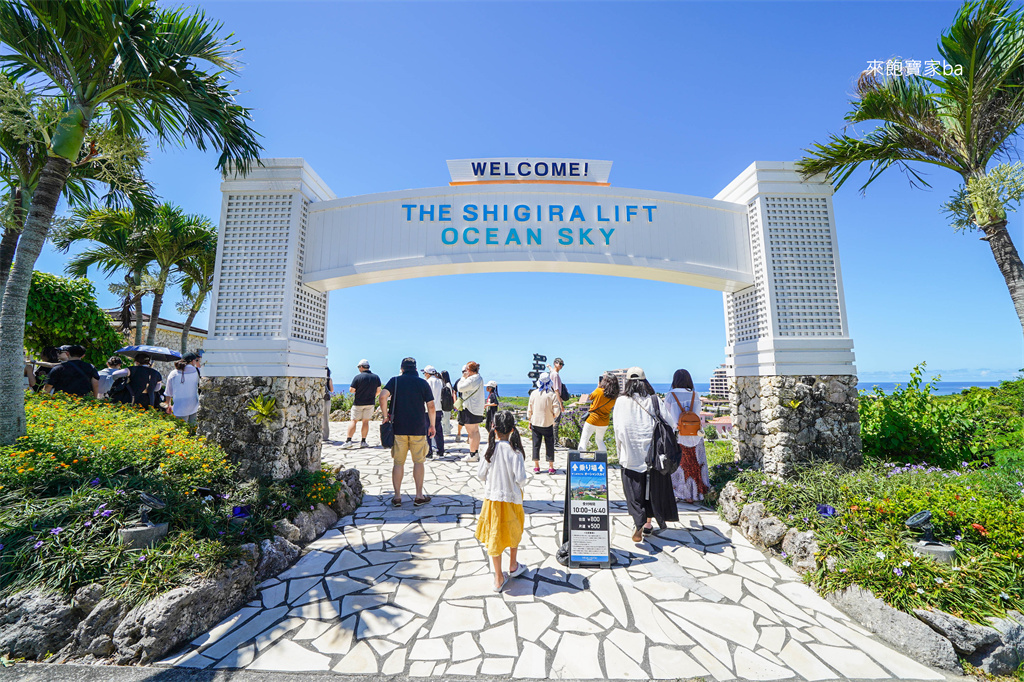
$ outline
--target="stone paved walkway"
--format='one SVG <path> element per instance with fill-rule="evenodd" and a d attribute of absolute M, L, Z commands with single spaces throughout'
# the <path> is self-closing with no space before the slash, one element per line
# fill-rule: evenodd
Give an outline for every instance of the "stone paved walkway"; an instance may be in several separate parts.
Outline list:
<path fill-rule="evenodd" d="M 566 569 L 553 560 L 560 539 L 565 453 L 558 453 L 559 474 L 531 477 L 526 490 L 526 527 L 519 557 L 531 570 L 494 595 L 488 559 L 474 533 L 482 486 L 475 478 L 476 465 L 457 461 L 469 448 L 448 441 L 453 454 L 427 462 L 426 489 L 433 503 L 414 509 L 409 496 L 398 510 L 389 506 L 391 460 L 383 448 L 344 450 L 338 440 L 324 447 L 323 462 L 359 468 L 366 493 L 363 506 L 306 548 L 308 552 L 285 573 L 260 585 L 260 597 L 159 665 L 274 671 L 330 671 L 347 674 L 595 679 L 666 679 L 704 677 L 717 680 L 848 679 L 943 680 L 946 676 L 895 652 L 815 595 L 788 566 L 767 558 L 707 508 L 680 504 L 681 523 L 645 544 L 632 544 L 630 524 L 622 502 L 612 504 L 613 546 L 619 563 L 611 569 Z M 623 500 L 617 469 L 609 475 L 612 500 Z M 334 423 L 333 434 L 340 438 L 347 423 Z M 411 469 L 406 472 L 406 491 L 412 491 Z M 369 441 L 376 442 L 376 424 Z"/>

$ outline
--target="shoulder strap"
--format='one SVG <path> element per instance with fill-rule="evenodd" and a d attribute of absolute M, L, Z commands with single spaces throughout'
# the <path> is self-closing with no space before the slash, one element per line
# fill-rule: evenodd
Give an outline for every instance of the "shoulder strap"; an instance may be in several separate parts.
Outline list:
<path fill-rule="evenodd" d="M 86 373 L 73 362 L 75 361 L 70 361 L 61 364 L 66 367 L 72 369 L 81 376 L 87 379 L 90 379 Z"/>
<path fill-rule="evenodd" d="M 676 402 L 679 407 L 681 412 L 690 411 L 688 412 L 693 412 L 696 395 L 695 391 L 692 391 L 690 405 L 688 410 L 684 410 L 678 398 L 678 395 L 673 392 L 671 393 Z"/>

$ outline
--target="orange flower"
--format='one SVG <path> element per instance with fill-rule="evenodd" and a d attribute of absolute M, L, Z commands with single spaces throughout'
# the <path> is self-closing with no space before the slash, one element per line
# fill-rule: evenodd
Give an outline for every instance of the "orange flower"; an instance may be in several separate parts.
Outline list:
<path fill-rule="evenodd" d="M 976 523 L 972 523 L 971 526 L 978 531 L 981 535 L 986 536 L 988 535 L 988 531 L 981 525 Z"/>

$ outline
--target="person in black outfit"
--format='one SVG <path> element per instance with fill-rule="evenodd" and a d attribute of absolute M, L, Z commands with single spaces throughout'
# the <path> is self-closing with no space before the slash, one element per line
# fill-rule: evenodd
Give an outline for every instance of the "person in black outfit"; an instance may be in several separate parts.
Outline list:
<path fill-rule="evenodd" d="M 486 410 L 485 416 L 486 420 L 486 427 L 489 433 L 493 427 L 493 420 L 499 406 L 499 402 L 498 387 L 496 382 L 492 380 L 488 382 L 485 386 L 487 393 L 485 406 Z"/>
<path fill-rule="evenodd" d="M 408 455 L 412 454 L 415 491 L 414 506 L 420 506 L 429 502 L 431 498 L 422 492 L 425 472 L 424 464 L 429 448 L 427 439 L 435 437 L 436 412 L 433 393 L 427 382 L 417 376 L 416 360 L 410 357 L 402 360 L 400 376 L 392 377 L 380 393 L 380 403 L 383 420 L 392 422 L 394 432 L 392 481 L 394 487 L 393 506 L 402 506 L 401 485 L 404 474 L 404 465 Z"/>
<path fill-rule="evenodd" d="M 114 372 L 115 386 L 111 388 L 110 398 L 111 402 L 127 403 L 139 405 L 150 409 L 157 405 L 156 395 L 162 384 L 162 374 L 151 367 L 151 356 L 145 353 L 140 353 L 135 356 L 135 365 L 128 369 L 122 369 Z M 127 383 L 122 386 L 117 386 L 117 378 L 128 377 Z"/>
<path fill-rule="evenodd" d="M 53 368 L 47 376 L 44 391 L 48 393 L 63 392 L 79 396 L 91 395 L 98 398 L 99 382 L 99 375 L 94 366 L 84 361 L 85 348 L 79 345 L 65 345 L 58 350 L 58 359 L 61 363 Z"/>
<path fill-rule="evenodd" d="M 351 446 L 353 437 L 358 422 L 362 422 L 360 447 L 364 448 L 369 447 L 366 440 L 369 430 L 369 423 L 372 418 L 374 410 L 374 404 L 381 391 L 381 381 L 378 375 L 371 372 L 368 360 L 364 359 L 358 364 L 359 373 L 353 379 L 350 386 L 350 393 L 355 394 L 345 446 Z"/>

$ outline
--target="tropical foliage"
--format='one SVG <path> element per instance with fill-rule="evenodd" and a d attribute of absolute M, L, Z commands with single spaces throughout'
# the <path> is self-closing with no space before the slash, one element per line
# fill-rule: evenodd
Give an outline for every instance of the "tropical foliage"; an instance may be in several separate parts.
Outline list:
<path fill-rule="evenodd" d="M 855 98 L 845 119 L 850 125 L 877 122 L 878 126 L 863 136 L 832 135 L 827 143 L 813 145 L 798 164 L 805 177 L 823 173 L 839 187 L 863 164 L 870 168 L 862 191 L 889 168 L 896 167 L 908 174 L 914 184 L 928 185 L 918 170 L 921 164 L 950 170 L 961 176 L 963 187 L 946 206 L 955 228 L 982 231 L 1007 286 L 1020 321 L 1024 327 L 1024 266 L 1007 230 L 1007 212 L 1020 198 L 1020 171 L 997 163 L 1016 153 L 1020 126 L 1024 123 L 1024 14 L 1007 0 L 983 0 L 965 3 L 937 44 L 937 52 L 952 68 L 932 76 L 919 75 L 883 77 L 876 72 L 864 72 L 858 81 Z"/>
<path fill-rule="evenodd" d="M 737 470 L 736 485 L 747 494 L 747 503 L 763 502 L 769 513 L 802 530 L 814 529 L 819 547 L 819 568 L 811 578 L 826 593 L 855 583 L 865 587 L 890 604 L 904 610 L 932 607 L 975 621 L 1024 607 L 1024 555 L 1019 539 L 1024 536 L 1024 467 L 1009 467 L 944 469 L 925 465 L 900 466 L 893 463 L 874 463 L 852 473 L 829 464 L 803 468 L 787 481 L 775 480 L 756 470 Z M 942 564 L 914 552 L 908 541 L 916 541 L 920 534 L 906 527 L 904 520 L 922 509 L 932 511 L 936 539 L 950 544 L 958 551 L 953 564 Z"/>
<path fill-rule="evenodd" d="M 231 559 L 242 556 L 238 546 L 272 537 L 274 520 L 290 517 L 319 503 L 329 504 L 337 495 L 339 486 L 328 472 L 304 472 L 284 481 L 258 480 L 239 482 L 234 477 L 234 467 L 218 446 L 189 435 L 186 424 L 160 412 L 60 394 L 30 396 L 27 403 L 29 431 L 12 446 L 0 447 L 0 598 L 34 585 L 69 593 L 86 583 L 99 582 L 107 586 L 107 594 L 135 603 L 186 583 L 190 578 L 212 572 Z M 170 523 L 170 533 L 154 548 L 134 551 L 119 542 L 117 531 L 140 520 L 140 492 L 151 493 L 167 503 L 166 508 L 148 512 L 153 523 Z"/>
<path fill-rule="evenodd" d="M 26 428 L 23 392 L 19 389 L 26 303 L 32 271 L 50 227 L 56 206 L 75 166 L 89 163 L 99 150 L 85 145 L 90 129 L 105 123 L 124 137 L 152 135 L 159 143 L 179 143 L 219 151 L 216 167 L 245 173 L 262 150 L 250 125 L 250 111 L 238 104 L 226 76 L 237 74 L 234 59 L 240 48 L 198 9 L 160 9 L 153 0 L 68 0 L 64 2 L 30 2 L 26 0 L 0 0 L 0 64 L 11 78 L 38 97 L 52 99 L 62 115 L 52 132 L 42 131 L 47 154 L 30 201 L 0 308 L 0 400 L 6 407 L 0 415 L 0 443 L 12 443 Z"/>
<path fill-rule="evenodd" d="M 110 323 L 110 317 L 97 305 L 93 285 L 86 279 L 69 279 L 37 271 L 33 275 L 26 313 L 25 348 L 39 357 L 44 347 L 57 347 L 64 344 L 78 344 L 86 348 L 85 360 L 99 367 L 121 346 L 121 340 Z"/>

